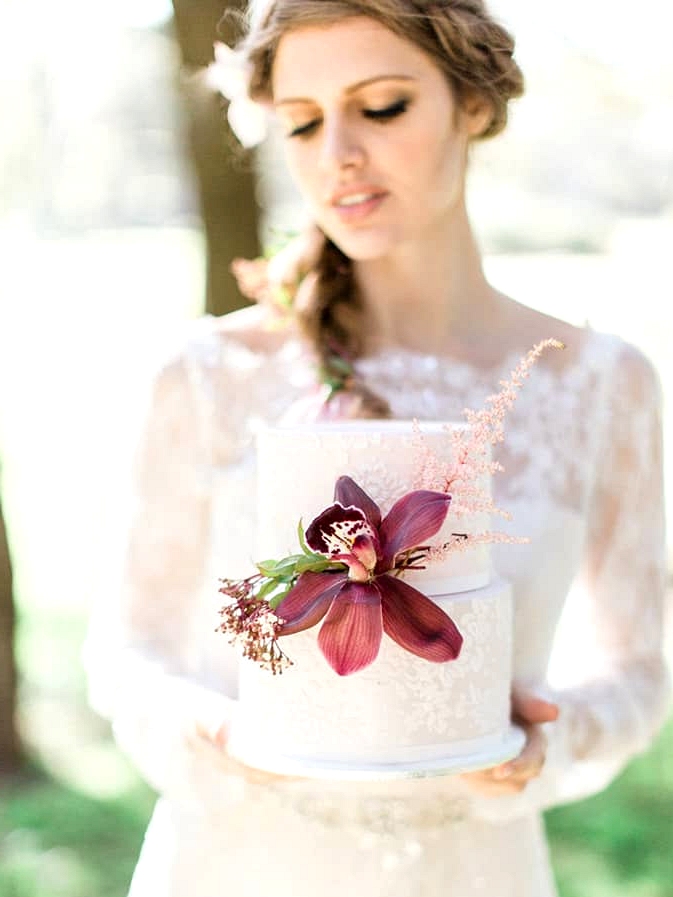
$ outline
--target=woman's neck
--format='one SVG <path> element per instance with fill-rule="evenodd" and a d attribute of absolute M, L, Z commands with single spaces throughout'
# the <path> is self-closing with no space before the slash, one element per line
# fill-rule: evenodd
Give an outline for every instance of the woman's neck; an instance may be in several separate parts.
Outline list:
<path fill-rule="evenodd" d="M 412 243 L 406 243 L 386 257 L 355 262 L 355 278 L 365 306 L 366 354 L 385 347 L 395 346 L 436 354 L 458 352 L 472 344 L 480 342 L 495 329 L 502 297 L 488 284 L 483 272 L 480 254 L 463 203 L 443 226 L 435 228 L 432 233 Z"/>

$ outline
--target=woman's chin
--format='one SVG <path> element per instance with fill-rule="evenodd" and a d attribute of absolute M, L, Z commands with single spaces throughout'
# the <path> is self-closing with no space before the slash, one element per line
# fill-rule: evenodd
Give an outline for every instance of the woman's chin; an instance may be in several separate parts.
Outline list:
<path fill-rule="evenodd" d="M 353 231 L 345 233 L 341 230 L 332 232 L 323 228 L 330 239 L 346 256 L 354 261 L 370 261 L 387 256 L 392 252 L 397 241 L 391 238 L 391 234 L 359 231 Z"/>

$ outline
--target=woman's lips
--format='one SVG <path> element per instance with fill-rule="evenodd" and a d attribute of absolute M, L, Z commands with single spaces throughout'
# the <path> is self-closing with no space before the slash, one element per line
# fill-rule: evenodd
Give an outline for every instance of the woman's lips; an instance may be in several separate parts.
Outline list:
<path fill-rule="evenodd" d="M 341 220 L 347 222 L 358 222 L 364 220 L 380 207 L 388 195 L 384 191 L 364 189 L 343 194 L 333 199 L 331 205 L 334 210 Z"/>

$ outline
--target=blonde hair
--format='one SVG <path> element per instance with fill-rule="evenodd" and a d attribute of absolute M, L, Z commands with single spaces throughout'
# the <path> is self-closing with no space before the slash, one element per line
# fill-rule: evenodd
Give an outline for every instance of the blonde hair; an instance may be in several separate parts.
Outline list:
<path fill-rule="evenodd" d="M 507 124 L 509 100 L 523 94 L 524 82 L 522 72 L 513 57 L 514 41 L 511 35 L 491 17 L 482 0 L 438 0 L 434 2 L 419 0 L 271 0 L 261 16 L 257 18 L 241 45 L 250 65 L 249 93 L 253 100 L 272 100 L 272 71 L 278 46 L 284 34 L 299 27 L 328 25 L 349 18 L 361 16 L 374 20 L 424 51 L 445 75 L 458 104 L 475 95 L 488 101 L 492 116 L 478 139 L 490 138 L 501 132 Z M 298 321 L 305 336 L 315 348 L 323 372 L 334 382 L 343 370 L 343 357 L 354 361 L 362 352 L 362 303 L 355 286 L 351 260 L 328 239 L 315 269 L 311 294 L 298 311 Z M 353 377 L 344 377 L 343 387 L 358 395 L 359 415 L 367 417 L 390 416 L 389 406 Z"/>

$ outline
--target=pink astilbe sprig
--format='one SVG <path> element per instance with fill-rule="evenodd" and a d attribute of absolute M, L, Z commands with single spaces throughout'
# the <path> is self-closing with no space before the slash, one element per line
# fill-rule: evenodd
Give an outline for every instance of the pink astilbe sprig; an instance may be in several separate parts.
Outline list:
<path fill-rule="evenodd" d="M 415 488 L 445 492 L 452 497 L 451 511 L 454 518 L 480 514 L 496 515 L 509 520 L 510 515 L 495 505 L 486 486 L 492 475 L 503 471 L 502 465 L 491 459 L 491 448 L 504 440 L 506 415 L 515 403 L 519 392 L 539 357 L 549 348 L 561 349 L 566 347 L 560 341 L 550 338 L 537 343 L 520 361 L 510 374 L 509 379 L 500 381 L 501 391 L 488 397 L 483 408 L 479 410 L 465 409 L 464 413 L 468 426 L 458 429 L 447 427 L 447 434 L 451 442 L 451 460 L 447 462 L 438 456 L 427 442 L 419 425 L 415 421 L 416 443 L 419 461 Z M 501 533 L 490 532 L 478 534 L 468 534 L 463 538 L 455 538 L 433 549 L 428 559 L 438 560 L 455 551 L 463 551 L 478 543 L 520 543 L 524 540 Z"/>
<path fill-rule="evenodd" d="M 478 448 L 485 444 L 496 445 L 504 440 L 504 423 L 507 413 L 513 406 L 521 389 L 538 359 L 549 348 L 563 349 L 566 345 L 555 339 L 551 338 L 539 342 L 522 358 L 510 375 L 509 380 L 500 381 L 501 391 L 488 397 L 485 402 L 485 407 L 477 411 L 465 409 L 464 413 L 470 426 L 469 436 L 465 449 L 469 454 L 470 448 Z"/>
<path fill-rule="evenodd" d="M 431 547 L 426 556 L 426 562 L 430 563 L 445 559 L 447 555 L 465 552 L 477 545 L 508 544 L 528 544 L 529 540 L 525 537 L 518 537 L 499 532 L 488 531 L 483 533 L 453 534 L 451 540 L 442 545 Z"/>

